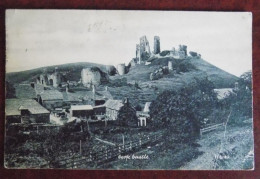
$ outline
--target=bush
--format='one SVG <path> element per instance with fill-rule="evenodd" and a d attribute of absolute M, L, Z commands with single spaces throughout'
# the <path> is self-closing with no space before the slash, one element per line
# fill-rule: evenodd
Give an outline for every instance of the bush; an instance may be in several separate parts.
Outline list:
<path fill-rule="evenodd" d="M 156 100 L 152 102 L 150 109 L 150 114 L 154 121 L 154 126 L 165 126 L 168 130 L 168 134 L 176 136 L 176 140 L 183 141 L 190 141 L 199 135 L 199 131 L 204 120 L 211 112 L 215 106 L 217 100 L 216 95 L 213 91 L 214 85 L 207 78 L 202 80 L 196 80 L 196 82 L 182 88 L 178 91 L 165 91 L 158 96 Z"/>
<path fill-rule="evenodd" d="M 181 62 L 181 63 L 177 65 L 176 71 L 177 73 L 184 72 L 188 72 L 194 70 L 196 70 L 196 67 L 189 62 L 190 61 L 184 60 L 182 61 Z"/>

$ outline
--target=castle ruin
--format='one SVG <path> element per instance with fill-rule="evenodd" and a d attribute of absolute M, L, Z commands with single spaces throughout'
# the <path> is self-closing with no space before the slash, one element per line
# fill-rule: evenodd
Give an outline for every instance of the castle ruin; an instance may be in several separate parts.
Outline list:
<path fill-rule="evenodd" d="M 81 74 L 81 78 L 83 86 L 88 87 L 92 87 L 92 85 L 99 85 L 101 82 L 101 76 L 100 71 L 96 70 L 93 68 L 84 68 L 83 70 L 82 68 Z"/>
<path fill-rule="evenodd" d="M 170 50 L 170 55 L 177 59 L 185 59 L 187 56 L 187 46 L 185 45 L 179 45 L 179 47 L 177 51 L 174 47 L 173 47 L 171 51 Z"/>
<path fill-rule="evenodd" d="M 55 71 L 55 72 L 51 74 L 47 74 L 45 69 L 43 73 L 44 74 L 41 74 L 38 78 L 37 76 L 36 83 L 39 84 L 40 84 L 44 86 L 52 86 L 56 88 L 60 85 L 62 81 L 61 80 L 61 76 L 59 72 L 58 73 L 58 69 L 56 66 Z"/>
<path fill-rule="evenodd" d="M 154 52 L 152 53 L 156 54 L 160 53 L 160 37 L 158 36 L 154 36 Z"/>
<path fill-rule="evenodd" d="M 118 64 L 117 67 L 117 71 L 119 75 L 124 75 L 126 73 L 125 68 L 125 64 Z"/>
<path fill-rule="evenodd" d="M 136 45 L 136 57 L 138 60 L 138 64 L 141 64 L 145 62 L 150 56 L 151 55 L 149 43 L 146 37 L 147 36 L 142 36 L 140 39 L 140 43 Z"/>
<path fill-rule="evenodd" d="M 168 61 L 168 68 L 169 70 L 173 70 L 173 66 L 172 61 Z"/>

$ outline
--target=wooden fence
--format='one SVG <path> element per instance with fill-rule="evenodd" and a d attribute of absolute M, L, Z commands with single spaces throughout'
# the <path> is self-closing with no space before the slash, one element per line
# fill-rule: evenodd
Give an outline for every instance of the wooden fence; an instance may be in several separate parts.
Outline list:
<path fill-rule="evenodd" d="M 202 136 L 203 133 L 208 132 L 214 130 L 223 126 L 224 128 L 225 124 L 226 123 L 222 123 L 218 124 L 212 125 L 211 126 L 204 128 L 200 129 L 200 135 Z"/>
<path fill-rule="evenodd" d="M 145 146 L 154 144 L 161 140 L 163 136 L 164 136 L 162 131 L 158 133 L 142 137 L 138 139 L 129 141 L 128 143 L 116 145 L 117 146 L 110 146 L 100 150 L 91 152 L 84 154 L 79 154 L 81 153 L 74 154 L 71 156 L 60 159 L 55 162 L 58 166 L 52 166 L 50 167 L 61 168 L 78 168 L 82 167 L 82 168 L 98 166 L 106 163 L 115 159 L 120 155 L 123 155 L 135 152 L 139 150 L 143 147 Z"/>

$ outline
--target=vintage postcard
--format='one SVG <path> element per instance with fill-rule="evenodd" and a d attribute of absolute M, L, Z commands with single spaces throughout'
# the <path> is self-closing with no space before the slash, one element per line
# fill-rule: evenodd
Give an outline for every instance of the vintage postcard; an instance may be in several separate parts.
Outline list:
<path fill-rule="evenodd" d="M 254 170 L 254 148 L 252 102 L 252 14 L 248 12 L 209 12 L 98 10 L 21 10 L 11 9 L 6 11 L 6 75 L 5 86 L 6 90 L 5 111 L 5 148 L 4 155 L 6 168 L 110 169 L 175 170 Z"/>

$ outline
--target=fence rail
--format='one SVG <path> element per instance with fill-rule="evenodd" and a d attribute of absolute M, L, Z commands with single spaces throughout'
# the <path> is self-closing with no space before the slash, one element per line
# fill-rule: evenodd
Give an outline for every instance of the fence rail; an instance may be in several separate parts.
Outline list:
<path fill-rule="evenodd" d="M 225 123 L 221 123 L 219 124 L 211 125 L 211 126 L 204 128 L 200 129 L 200 135 L 202 136 L 203 133 L 208 132 L 214 130 L 223 126 L 225 126 Z"/>
<path fill-rule="evenodd" d="M 139 150 L 146 145 L 151 144 L 152 144 L 159 141 L 163 136 L 163 132 L 158 133 L 142 137 L 138 139 L 134 140 L 132 140 L 124 144 L 120 144 L 115 146 L 110 146 L 104 149 L 98 150 L 100 151 L 86 153 L 81 155 L 82 154 L 75 154 L 69 157 L 57 160 L 58 166 L 58 167 L 63 168 L 77 168 L 81 167 L 85 165 L 90 166 L 98 166 L 107 162 L 111 161 L 116 158 L 120 155 L 122 155 L 133 152 Z"/>

